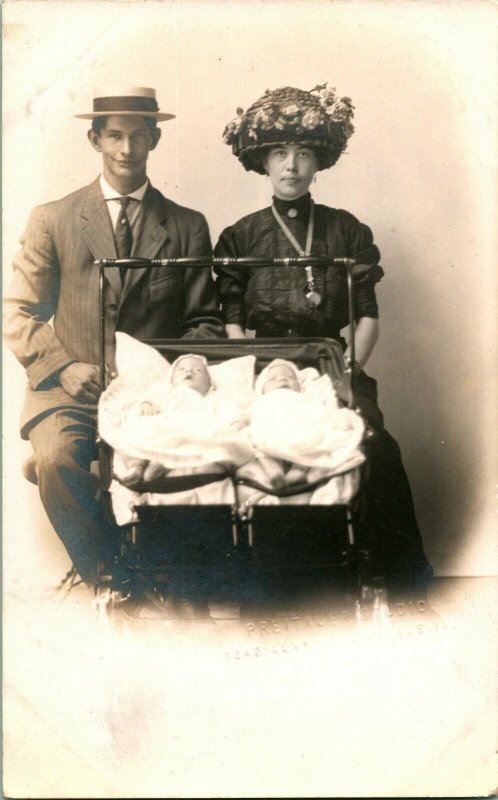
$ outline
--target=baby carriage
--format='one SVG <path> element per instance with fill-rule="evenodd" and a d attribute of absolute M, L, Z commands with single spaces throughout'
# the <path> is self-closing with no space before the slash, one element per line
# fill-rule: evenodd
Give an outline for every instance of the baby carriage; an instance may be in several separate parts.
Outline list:
<path fill-rule="evenodd" d="M 359 477 L 352 492 L 342 502 L 331 505 L 294 505 L 292 499 L 323 485 L 331 478 L 321 477 L 311 483 L 273 488 L 246 477 L 240 477 L 232 470 L 198 473 L 176 477 L 163 476 L 147 482 L 141 481 L 131 487 L 128 519 L 122 521 L 114 562 L 99 561 L 96 593 L 111 608 L 131 595 L 138 598 L 143 593 L 160 601 L 171 596 L 190 599 L 202 605 L 209 601 L 232 602 L 272 606 L 331 593 L 354 598 L 366 597 L 373 579 L 369 571 L 369 552 L 358 546 L 355 536 L 355 521 L 362 508 L 361 474 L 366 468 L 354 467 Z M 333 339 L 308 339 L 178 340 L 154 340 L 146 342 L 170 363 L 183 354 L 202 355 L 211 366 L 252 354 L 257 374 L 275 358 L 285 358 L 301 370 L 311 367 L 328 376 L 341 405 L 354 409 L 354 375 L 347 376 L 344 371 L 341 345 Z M 137 268 L 162 266 L 211 268 L 214 259 L 184 258 L 145 262 L 141 259 L 111 259 L 97 262 L 100 272 L 100 332 L 101 354 L 100 372 L 101 390 L 105 391 L 111 376 L 106 364 L 104 294 L 105 270 L 109 268 Z M 221 482 L 228 482 L 233 491 L 224 501 L 199 505 L 181 501 L 155 503 L 152 499 L 167 495 L 184 497 L 186 492 Z M 292 267 L 304 263 L 331 264 L 347 272 L 351 321 L 353 318 L 353 286 L 355 275 L 367 268 L 351 259 L 295 258 L 270 261 Z M 111 518 L 115 517 L 111 487 L 113 483 L 113 451 L 106 441 L 99 439 L 102 502 Z M 242 510 L 238 497 L 242 485 L 276 499 L 277 504 L 259 504 Z M 129 576 L 127 587 L 117 586 L 114 575 L 118 571 Z M 229 259 L 249 265 L 262 259 Z M 351 354 L 354 363 L 354 338 L 351 324 Z"/>

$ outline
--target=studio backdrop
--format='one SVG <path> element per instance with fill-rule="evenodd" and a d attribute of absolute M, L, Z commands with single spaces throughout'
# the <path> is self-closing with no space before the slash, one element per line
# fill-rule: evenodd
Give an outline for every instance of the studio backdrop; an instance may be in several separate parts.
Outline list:
<path fill-rule="evenodd" d="M 486 3 L 377 3 L 292 0 L 229 2 L 78 2 L 24 0 L 7 4 L 4 61 L 4 283 L 10 279 L 12 258 L 32 206 L 61 197 L 95 179 L 101 162 L 86 140 L 88 123 L 73 116 L 89 109 L 94 88 L 115 85 L 155 86 L 161 110 L 174 112 L 177 118 L 162 125 L 163 137 L 149 160 L 149 175 L 154 185 L 171 199 L 205 213 L 214 243 L 224 226 L 270 203 L 271 189 L 268 179 L 245 171 L 222 140 L 222 131 L 240 106 L 245 109 L 266 90 L 288 85 L 306 89 L 328 81 L 355 104 L 355 133 L 337 166 L 319 174 L 313 190 L 316 201 L 350 211 L 372 228 L 386 275 L 378 287 L 382 335 L 366 370 L 377 379 L 386 426 L 400 442 L 428 554 L 438 575 L 487 575 L 495 572 L 494 518 L 495 366 L 496 361 L 494 231 L 496 207 L 496 71 L 493 30 L 483 25 Z M 18 419 L 26 377 L 9 353 L 4 358 L 5 548 L 7 568 L 25 574 L 28 561 L 56 574 L 66 559 L 44 516 L 35 488 L 24 482 L 19 469 L 30 448 L 18 439 Z"/>

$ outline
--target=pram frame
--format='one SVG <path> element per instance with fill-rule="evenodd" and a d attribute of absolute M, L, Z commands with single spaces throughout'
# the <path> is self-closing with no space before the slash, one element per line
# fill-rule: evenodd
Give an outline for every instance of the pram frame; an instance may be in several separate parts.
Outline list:
<path fill-rule="evenodd" d="M 303 266 L 331 266 L 346 271 L 348 295 L 349 343 L 352 364 L 356 364 L 354 313 L 354 277 L 365 274 L 371 269 L 372 265 L 362 264 L 353 258 L 310 257 L 278 258 L 273 259 L 244 257 L 236 258 L 215 258 L 205 257 L 157 259 L 148 260 L 141 258 L 104 259 L 93 262 L 99 269 L 99 311 L 100 363 L 100 391 L 104 391 L 106 384 L 105 321 L 105 296 L 104 289 L 106 268 L 137 269 L 172 266 L 179 268 L 193 267 L 198 268 L 211 268 L 217 264 L 224 265 L 257 266 L 261 267 L 282 266 L 290 267 Z M 354 398 L 355 378 L 355 371 L 353 367 L 350 378 L 352 394 Z M 352 399 L 350 407 L 354 404 Z"/>
<path fill-rule="evenodd" d="M 210 268 L 218 263 L 265 267 L 278 266 L 333 266 L 346 272 L 347 278 L 349 321 L 349 344 L 352 363 L 355 365 L 354 278 L 367 272 L 372 265 L 358 264 L 354 258 L 298 257 L 277 259 L 233 258 L 178 258 L 149 260 L 138 258 L 116 259 L 103 259 L 94 263 L 99 269 L 99 290 L 100 386 L 103 393 L 110 377 L 106 362 L 105 286 L 105 269 L 110 268 L 138 269 L 173 266 L 177 268 Z M 344 505 L 348 542 L 348 552 L 342 552 L 346 563 L 357 567 L 356 583 L 358 590 L 364 583 L 364 571 L 360 566 L 369 562 L 368 551 L 358 551 L 355 540 L 352 503 Z M 282 490 L 273 490 L 251 479 L 232 480 L 237 498 L 237 485 L 245 485 L 268 494 L 284 497 L 310 491 L 327 482 L 328 478 L 322 479 L 310 484 L 295 486 Z M 252 509 L 242 518 L 237 518 L 237 511 L 232 508 L 232 536 L 234 551 L 240 546 L 240 523 L 244 524 L 246 532 L 245 543 L 250 550 L 253 544 Z M 230 345 L 247 349 L 247 344 L 256 345 L 301 344 L 318 341 L 311 339 L 232 340 Z M 195 351 L 197 345 L 217 347 L 222 341 L 226 346 L 227 340 L 188 340 L 189 350 Z M 351 409 L 355 407 L 354 387 L 355 377 L 354 368 L 350 371 L 347 404 Z M 135 521 L 123 527 L 129 529 L 128 540 L 134 548 L 137 542 L 137 517 Z M 188 342 L 184 340 L 149 340 L 148 345 L 174 345 L 175 341 L 184 348 Z M 203 485 L 221 479 L 219 474 L 205 474 L 202 479 L 192 482 L 197 485 Z M 176 491 L 175 479 L 165 479 L 161 492 Z M 112 577 L 101 575 L 99 566 L 99 584 L 102 580 L 108 587 L 112 582 Z M 99 438 L 98 442 L 101 449 L 107 447 Z M 337 346 L 336 340 L 321 340 L 332 342 Z M 164 488 L 164 484 L 169 484 L 169 488 Z M 149 484 L 147 490 L 152 491 Z"/>

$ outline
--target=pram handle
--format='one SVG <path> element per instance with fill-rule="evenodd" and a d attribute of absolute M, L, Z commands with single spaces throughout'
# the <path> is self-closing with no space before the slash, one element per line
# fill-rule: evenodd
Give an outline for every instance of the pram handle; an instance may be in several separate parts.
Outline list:
<path fill-rule="evenodd" d="M 355 365 L 354 304 L 354 294 L 353 285 L 354 279 L 363 277 L 376 265 L 372 264 L 357 263 L 356 258 L 340 257 L 303 256 L 288 258 L 224 257 L 207 257 L 185 257 L 162 259 L 128 258 L 117 259 L 103 259 L 93 262 L 99 269 L 100 316 L 99 321 L 101 354 L 100 352 L 100 382 L 101 392 L 105 387 L 105 322 L 104 277 L 106 268 L 144 269 L 169 266 L 184 267 L 211 268 L 217 265 L 228 265 L 249 267 L 294 266 L 330 266 L 346 271 L 348 294 L 349 328 L 350 332 L 349 341 L 351 362 Z M 353 366 L 351 373 L 350 380 L 353 396 L 355 387 L 355 371 Z"/>
<path fill-rule="evenodd" d="M 267 267 L 274 266 L 311 266 L 334 267 L 338 269 L 351 270 L 354 277 L 359 277 L 368 273 L 374 265 L 366 263 L 359 263 L 356 259 L 343 257 L 336 258 L 317 256 L 304 257 L 271 258 L 251 257 L 185 257 L 162 259 L 126 258 L 116 259 L 103 259 L 94 263 L 105 268 L 139 269 L 172 266 L 202 268 L 216 266 Z"/>

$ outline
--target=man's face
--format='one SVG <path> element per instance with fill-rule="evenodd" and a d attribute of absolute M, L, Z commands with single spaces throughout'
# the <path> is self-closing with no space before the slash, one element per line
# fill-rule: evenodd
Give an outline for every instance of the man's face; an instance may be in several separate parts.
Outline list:
<path fill-rule="evenodd" d="M 90 142 L 96 151 L 102 153 L 104 178 L 119 192 L 124 185 L 127 191 L 132 191 L 142 185 L 146 179 L 146 164 L 149 152 L 155 148 L 160 136 L 160 129 L 151 130 L 147 125 L 144 117 L 138 116 L 128 116 L 107 116 L 105 127 L 97 134 L 92 129 L 89 133 Z"/>
<path fill-rule="evenodd" d="M 271 391 L 285 388 L 300 393 L 301 389 L 299 382 L 293 369 L 291 366 L 277 364 L 276 366 L 270 367 L 263 388 L 263 394 L 266 394 Z"/>
<path fill-rule="evenodd" d="M 174 369 L 171 379 L 171 386 L 177 386 L 181 384 L 189 387 L 203 395 L 207 393 L 211 387 L 211 380 L 207 368 L 201 359 L 194 357 L 186 357 L 181 360 Z"/>

